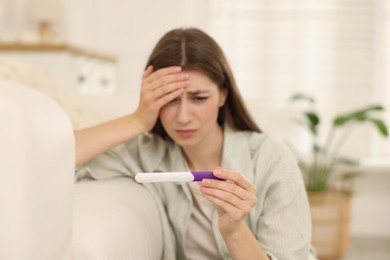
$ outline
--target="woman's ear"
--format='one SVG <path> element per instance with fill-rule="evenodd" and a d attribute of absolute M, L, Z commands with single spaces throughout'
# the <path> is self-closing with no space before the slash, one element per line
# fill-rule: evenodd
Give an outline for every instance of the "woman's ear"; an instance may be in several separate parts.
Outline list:
<path fill-rule="evenodd" d="M 226 88 L 220 91 L 220 98 L 219 107 L 222 107 L 225 103 L 228 93 L 228 91 Z"/>

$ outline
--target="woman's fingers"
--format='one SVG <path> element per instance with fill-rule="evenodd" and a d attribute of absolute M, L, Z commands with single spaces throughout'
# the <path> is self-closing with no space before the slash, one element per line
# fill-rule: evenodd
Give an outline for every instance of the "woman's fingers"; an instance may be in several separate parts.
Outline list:
<path fill-rule="evenodd" d="M 181 74 L 179 75 L 175 75 L 169 76 L 164 79 L 161 79 L 159 82 L 155 83 L 159 85 L 160 86 L 154 88 L 152 92 L 155 97 L 155 98 L 159 98 L 173 91 L 187 87 L 189 84 L 189 78 L 188 74 Z"/>
<path fill-rule="evenodd" d="M 148 66 L 146 70 L 145 69 L 143 77 L 144 79 L 148 77 L 152 74 L 153 70 L 153 66 L 151 65 L 149 66 Z"/>
<path fill-rule="evenodd" d="M 202 185 L 211 187 L 217 189 L 224 190 L 236 195 L 238 197 L 243 200 L 250 199 L 254 196 L 256 190 L 256 186 L 251 183 L 243 176 L 239 173 L 231 171 L 217 167 L 213 172 L 214 175 L 222 179 L 227 180 L 225 181 L 216 180 L 210 179 L 205 179 L 202 181 Z"/>
<path fill-rule="evenodd" d="M 153 65 L 147 67 L 144 73 L 142 82 L 140 102 L 139 101 L 138 107 L 135 113 L 138 117 L 140 122 L 146 127 L 144 129 L 151 130 L 157 120 L 160 109 L 165 105 L 182 94 L 185 88 L 189 86 L 189 74 L 182 72 L 182 67 L 175 66 L 163 68 L 155 71 Z"/>
<path fill-rule="evenodd" d="M 149 69 L 150 67 L 154 68 L 150 65 L 144 73 L 144 85 L 150 87 L 152 88 L 150 89 L 155 89 L 163 85 L 182 80 L 184 74 L 187 74 L 182 72 L 182 68 L 180 67 L 175 66 L 163 68 L 156 71 L 152 71 L 152 73 L 149 73 Z"/>
<path fill-rule="evenodd" d="M 204 179 L 202 182 L 202 186 L 225 191 L 231 193 L 229 194 L 233 194 L 239 198 L 243 200 L 248 199 L 248 192 L 241 187 L 234 183 L 233 182 L 216 180 L 208 179 Z"/>
<path fill-rule="evenodd" d="M 144 79 L 142 89 L 142 98 L 147 102 L 155 102 L 159 101 L 157 105 L 164 105 L 168 102 L 177 97 L 177 94 L 182 91 L 176 91 L 185 88 L 189 86 L 189 74 L 181 72 L 181 67 L 170 67 L 161 69 L 154 72 L 150 74 L 150 67 L 148 67 L 144 74 Z"/>
<path fill-rule="evenodd" d="M 152 74 L 154 75 L 148 78 L 151 80 L 153 80 L 160 77 L 171 74 L 180 73 L 182 70 L 183 69 L 179 66 L 169 66 L 171 67 L 167 67 L 159 69 L 155 71 L 153 70 L 155 73 Z M 149 67 L 152 67 L 153 69 L 153 65 L 150 65 L 146 70 L 145 72 L 148 71 Z"/>
<path fill-rule="evenodd" d="M 253 206 L 243 201 L 238 198 L 231 195 L 226 194 L 222 191 L 218 191 L 206 188 L 201 188 L 202 193 L 205 198 L 217 206 L 219 215 L 227 216 L 234 221 L 241 221 L 250 211 Z"/>
<path fill-rule="evenodd" d="M 220 207 L 235 220 L 239 220 L 249 213 L 250 209 L 258 202 L 255 193 L 256 189 L 255 186 L 245 179 L 241 174 L 220 168 L 217 168 L 213 173 L 220 178 L 226 179 L 226 181 L 207 179 L 203 179 L 200 190 L 205 197 L 216 205 Z"/>
<path fill-rule="evenodd" d="M 242 220 L 249 212 L 251 208 L 252 207 L 246 206 L 243 207 L 245 208 L 238 208 L 234 205 L 219 198 L 211 195 L 203 194 L 204 197 L 211 202 L 217 206 L 218 211 L 218 215 L 225 217 L 229 216 L 229 219 L 234 220 L 232 221 L 238 222 Z"/>
<path fill-rule="evenodd" d="M 221 189 L 214 188 L 202 185 L 200 189 L 201 189 L 202 193 L 218 198 L 223 201 L 230 204 L 235 206 L 239 208 L 241 207 L 241 205 L 245 203 L 245 200 L 243 200 L 240 198 L 235 194 L 225 190 Z"/>
<path fill-rule="evenodd" d="M 243 176 L 239 173 L 225 169 L 221 168 L 222 167 L 217 167 L 213 172 L 215 175 L 216 176 L 220 178 L 234 183 L 246 190 L 253 192 L 256 190 L 256 186 L 250 182 Z"/>
<path fill-rule="evenodd" d="M 239 187 L 235 184 L 222 181 L 213 180 L 208 184 L 206 180 L 204 185 L 202 180 L 202 185 L 200 189 L 202 193 L 216 197 L 223 201 L 224 201 L 237 207 L 242 209 L 247 210 L 249 205 L 251 207 L 255 205 L 257 201 L 255 194 L 244 191 Z"/>

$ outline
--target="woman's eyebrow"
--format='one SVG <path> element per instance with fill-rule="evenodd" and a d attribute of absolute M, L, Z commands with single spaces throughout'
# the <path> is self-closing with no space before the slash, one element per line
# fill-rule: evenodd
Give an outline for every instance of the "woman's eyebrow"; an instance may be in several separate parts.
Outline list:
<path fill-rule="evenodd" d="M 188 91 L 186 92 L 190 95 L 195 95 L 208 93 L 208 90 L 195 90 L 193 91 Z"/>

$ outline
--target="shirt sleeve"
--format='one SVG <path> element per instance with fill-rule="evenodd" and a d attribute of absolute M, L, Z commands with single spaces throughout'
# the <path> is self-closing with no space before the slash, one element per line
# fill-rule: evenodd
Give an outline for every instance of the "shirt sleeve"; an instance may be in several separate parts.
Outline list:
<path fill-rule="evenodd" d="M 257 220 L 256 227 L 256 236 L 263 249 L 273 260 L 298 259 L 309 259 L 310 252 L 311 232 L 311 221 L 310 210 L 302 176 L 295 158 L 289 148 L 281 142 L 270 141 L 266 145 L 266 154 L 259 155 L 256 162 L 261 165 L 261 172 L 256 172 L 256 174 L 262 174 L 268 176 L 257 180 L 268 184 L 260 183 L 256 185 L 262 189 L 258 194 L 263 198 L 260 200 L 262 210 Z"/>
<path fill-rule="evenodd" d="M 126 155 L 125 148 L 121 145 L 117 147 L 98 156 L 92 160 L 83 165 L 76 170 L 76 182 L 85 179 L 91 179 L 100 180 L 109 179 L 117 177 L 121 177 L 125 176 L 130 177 L 134 177 L 134 175 L 130 169 L 126 165 Z"/>
<path fill-rule="evenodd" d="M 146 171 L 148 172 L 152 172 L 156 169 L 163 159 L 167 146 L 163 140 L 157 137 L 150 135 L 144 135 L 135 139 L 119 145 L 112 149 L 96 157 L 76 170 L 76 181 L 84 179 L 94 179 L 98 180 L 107 179 L 118 177 L 129 177 L 134 178 L 137 173 Z"/>
<path fill-rule="evenodd" d="M 258 225 L 258 236 L 264 250 L 278 260 L 287 259 L 309 259 L 311 228 L 310 215 L 307 206 L 302 201 L 306 199 L 299 188 L 289 184 L 289 186 L 276 191 L 265 200 L 264 207 L 264 215 L 260 219 Z"/>

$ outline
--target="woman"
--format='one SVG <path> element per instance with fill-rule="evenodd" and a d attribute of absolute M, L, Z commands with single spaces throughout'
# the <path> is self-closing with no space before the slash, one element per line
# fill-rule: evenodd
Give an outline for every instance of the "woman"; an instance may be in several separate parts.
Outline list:
<path fill-rule="evenodd" d="M 164 259 L 309 259 L 311 229 L 309 208 L 302 179 L 295 160 L 287 147 L 262 133 L 247 111 L 237 88 L 232 72 L 222 51 L 216 42 L 205 33 L 197 29 L 175 29 L 164 35 L 156 45 L 148 60 L 142 83 L 140 102 L 136 111 L 131 114 L 94 127 L 76 132 L 78 177 L 90 177 L 98 179 L 127 175 L 133 177 L 140 172 L 209 171 L 222 180 L 204 179 L 198 183 L 158 183 L 145 185 L 157 199 L 163 216 L 163 227 L 165 240 L 174 237 L 175 244 L 164 243 Z"/>

